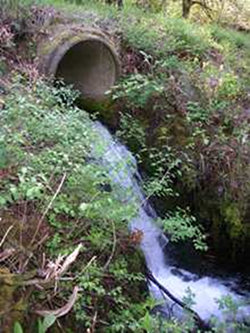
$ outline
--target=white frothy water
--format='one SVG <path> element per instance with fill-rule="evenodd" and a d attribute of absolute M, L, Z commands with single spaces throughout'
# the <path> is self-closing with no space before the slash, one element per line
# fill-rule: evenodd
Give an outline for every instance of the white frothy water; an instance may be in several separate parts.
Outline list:
<path fill-rule="evenodd" d="M 167 242 L 159 227 L 155 224 L 154 219 L 155 212 L 146 202 L 142 191 L 138 183 L 138 173 L 135 159 L 125 146 L 114 140 L 112 136 L 105 127 L 98 122 L 92 126 L 96 134 L 97 144 L 93 144 L 92 151 L 93 156 L 109 170 L 109 174 L 111 181 L 115 186 L 121 188 L 117 195 L 123 204 L 128 203 L 131 199 L 135 197 L 139 203 L 138 214 L 131 222 L 130 227 L 132 231 L 139 230 L 143 232 L 143 238 L 141 243 L 141 247 L 145 257 L 147 266 L 159 282 L 164 286 L 174 295 L 181 300 L 189 287 L 195 295 L 195 304 L 192 308 L 198 313 L 203 320 L 208 320 L 212 315 L 225 320 L 223 312 L 219 310 L 217 300 L 224 296 L 230 294 L 234 300 L 240 300 L 242 297 L 231 291 L 229 287 L 225 286 L 222 280 L 208 277 L 199 278 L 189 272 L 182 270 L 178 270 L 181 274 L 177 275 L 173 273 L 173 267 L 168 264 L 166 256 L 163 250 L 165 239 L 165 246 Z M 149 287 L 155 298 L 162 299 L 162 292 L 154 285 L 150 283 Z M 245 318 L 250 312 L 249 308 L 243 307 L 240 316 Z"/>

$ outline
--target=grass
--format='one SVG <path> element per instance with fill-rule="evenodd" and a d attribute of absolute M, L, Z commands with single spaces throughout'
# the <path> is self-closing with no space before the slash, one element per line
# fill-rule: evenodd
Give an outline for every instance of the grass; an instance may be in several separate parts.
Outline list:
<path fill-rule="evenodd" d="M 63 12 L 67 15 L 76 15 L 80 20 L 81 16 L 85 23 L 93 24 L 100 24 L 104 19 L 107 28 L 114 28 L 116 32 L 120 31 L 125 36 L 127 41 L 130 45 L 148 52 L 161 56 L 184 51 L 192 53 L 194 55 L 201 55 L 209 51 L 212 47 L 219 48 L 223 52 L 222 46 L 226 43 L 230 44 L 228 49 L 239 48 L 250 51 L 249 35 L 234 30 L 221 27 L 219 24 L 209 23 L 202 24 L 196 23 L 176 17 L 171 9 L 167 12 L 160 12 L 156 13 L 144 10 L 136 6 L 130 1 L 125 1 L 125 7 L 120 11 L 114 6 L 105 5 L 104 2 L 96 0 L 93 1 L 83 0 L 78 5 L 71 1 L 63 0 L 22 0 L 21 3 L 9 0 L 11 8 L 17 8 L 18 3 L 26 7 L 32 3 L 45 6 L 52 6 Z M 94 13 L 94 17 L 89 15 Z"/>
<path fill-rule="evenodd" d="M 250 52 L 249 34 L 243 32 L 239 32 L 232 29 L 222 27 L 218 24 L 210 23 L 204 24 L 194 23 L 177 17 L 170 12 L 168 13 L 161 12 L 157 13 L 147 12 L 140 8 L 136 7 L 133 3 L 125 1 L 125 8 L 120 12 L 113 6 L 108 6 L 99 1 L 81 1 L 81 5 L 72 4 L 62 0 L 45 0 L 43 4 L 49 4 L 67 12 L 75 13 L 79 16 L 87 17 L 87 13 L 91 13 L 95 14 L 97 18 L 108 20 L 115 22 L 116 26 L 116 30 L 121 32 L 126 38 L 128 44 L 145 51 L 160 56 L 167 55 L 184 51 L 197 55 L 204 54 L 214 47 L 223 51 L 223 45 L 228 42 L 229 46 L 228 49 L 243 48 L 246 53 Z M 228 51 L 224 47 L 225 53 Z"/>

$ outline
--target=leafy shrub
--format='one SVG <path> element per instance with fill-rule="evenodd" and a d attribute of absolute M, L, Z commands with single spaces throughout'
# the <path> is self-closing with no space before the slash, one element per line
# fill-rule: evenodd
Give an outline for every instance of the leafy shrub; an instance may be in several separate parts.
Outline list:
<path fill-rule="evenodd" d="M 141 108 L 145 107 L 149 100 L 150 99 L 155 97 L 161 94 L 164 90 L 164 86 L 155 80 L 151 79 L 146 75 L 136 74 L 130 76 L 120 83 L 119 87 L 114 88 L 113 99 L 116 100 L 119 98 L 126 98 L 128 104 L 128 108 L 131 104 L 131 106 Z"/>
<path fill-rule="evenodd" d="M 168 214 L 168 216 L 160 221 L 163 226 L 164 230 L 170 235 L 170 238 L 172 242 L 187 240 L 192 240 L 195 250 L 207 250 L 207 246 L 205 242 L 206 237 L 201 231 L 197 223 L 196 218 L 189 213 L 189 212 L 179 208 L 173 213 Z"/>
<path fill-rule="evenodd" d="M 26 273 L 34 264 L 38 268 L 42 266 L 40 252 L 33 249 L 33 242 L 43 244 L 43 250 L 52 258 L 61 254 L 69 254 L 77 243 L 83 243 L 83 249 L 79 260 L 75 263 L 72 274 L 66 282 L 59 282 L 57 296 L 61 300 L 70 293 L 73 281 L 83 289 L 75 308 L 76 324 L 86 328 L 90 327 L 96 311 L 98 311 L 98 327 L 114 333 L 115 329 L 109 326 L 111 321 L 115 327 L 121 319 L 125 332 L 132 331 L 132 327 L 144 313 L 140 306 L 144 301 L 145 282 L 142 273 L 142 259 L 129 239 L 127 224 L 135 212 L 134 208 L 127 205 L 122 207 L 119 201 L 105 188 L 110 186 L 109 171 L 105 167 L 91 161 L 91 149 L 93 141 L 102 148 L 102 141 L 93 130 L 92 121 L 85 112 L 76 108 L 72 104 L 76 96 L 70 89 L 63 87 L 59 89 L 48 86 L 42 81 L 36 82 L 33 86 L 29 86 L 22 77 L 17 77 L 12 84 L 11 92 L 5 97 L 5 107 L 1 112 L 1 127 L 0 134 L 5 162 L 2 166 L 6 173 L 0 184 L 1 212 L 3 227 L 9 221 L 7 212 L 12 211 L 17 207 L 27 220 L 29 227 L 21 227 L 21 220 L 16 222 L 17 231 L 10 237 L 25 237 L 26 242 L 23 246 L 23 254 L 33 252 L 33 264 L 27 257 Z M 50 293 L 50 290 L 29 296 L 28 312 L 39 305 L 37 296 L 46 303 L 46 293 Z M 50 238 L 44 245 L 44 232 L 48 227 L 51 231 Z M 39 222 L 46 211 L 46 218 L 40 229 Z M 11 267 L 12 272 L 18 273 L 18 267 Z M 34 212 L 33 217 L 31 212 L 27 212 L 27 206 Z M 129 323 L 125 321 L 125 316 L 130 318 Z M 133 281 L 133 292 L 129 289 Z M 131 303 L 138 305 L 131 309 Z M 1 234 L 7 232 L 1 228 Z M 57 194 L 58 185 L 60 190 Z"/>

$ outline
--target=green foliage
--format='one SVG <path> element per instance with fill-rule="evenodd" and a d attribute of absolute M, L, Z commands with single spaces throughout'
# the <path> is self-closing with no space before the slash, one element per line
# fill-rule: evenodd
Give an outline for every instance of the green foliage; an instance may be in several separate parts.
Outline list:
<path fill-rule="evenodd" d="M 134 205 L 121 205 L 119 200 L 114 196 L 113 191 L 106 191 L 105 187 L 112 187 L 108 169 L 93 160 L 92 154 L 93 144 L 101 156 L 103 148 L 103 141 L 99 133 L 93 130 L 92 121 L 85 112 L 74 107 L 72 103 L 77 96 L 70 89 L 63 86 L 59 89 L 47 86 L 44 82 L 38 81 L 31 87 L 21 77 L 17 77 L 12 84 L 11 91 L 6 97 L 4 110 L 1 110 L 1 122 L 0 136 L 4 144 L 3 153 L 6 157 L 4 167 L 9 170 L 0 185 L 0 194 L 2 211 L 12 210 L 17 205 L 21 210 L 24 204 L 35 212 L 37 219 L 28 217 L 30 230 L 20 229 L 28 240 L 26 245 L 29 249 L 29 239 L 33 237 L 32 230 L 37 228 L 37 223 L 49 206 L 45 221 L 51 231 L 51 236 L 44 249 L 52 258 L 61 254 L 69 254 L 76 243 L 83 242 L 82 256 L 73 268 L 73 279 L 83 290 L 75 306 L 76 321 L 86 328 L 90 327 L 97 305 L 100 322 L 100 330 L 114 331 L 109 324 L 111 320 L 115 326 L 124 317 L 124 331 L 132 331 L 132 327 L 143 315 L 140 305 L 144 299 L 142 290 L 146 287 L 141 271 L 142 259 L 129 241 L 127 223 L 137 211 Z M 58 297 L 67 297 L 71 291 L 72 286 L 71 282 L 59 283 Z M 43 331 L 48 327 L 47 319 L 40 326 Z M 64 179 L 59 192 L 53 200 L 60 182 Z M 38 229 L 38 238 L 42 237 L 42 230 Z M 35 295 L 29 305 L 36 303 Z M 130 292 L 130 283 L 133 283 L 133 293 Z M 138 306 L 131 310 L 131 302 Z M 125 320 L 125 313 L 129 319 L 129 324 Z M 40 297 L 45 298 L 46 295 L 41 292 Z M 40 260 L 38 255 L 37 260 L 38 268 Z"/>
<path fill-rule="evenodd" d="M 149 171 L 148 175 L 145 179 L 144 184 L 144 188 L 146 193 L 148 197 L 155 196 L 161 197 L 168 196 L 179 196 L 178 192 L 175 190 L 173 185 L 175 179 L 181 176 L 181 160 L 176 156 L 171 147 L 167 146 L 162 146 L 160 150 L 158 147 L 151 147 L 144 150 L 147 155 L 147 159 L 149 164 Z"/>
<path fill-rule="evenodd" d="M 157 0 L 137 0 L 136 3 L 137 6 L 149 11 L 153 12 L 158 13 L 166 9 L 166 0 L 161 1 Z"/>
<path fill-rule="evenodd" d="M 138 152 L 146 146 L 146 135 L 145 130 L 143 126 L 139 121 L 135 119 L 128 113 L 120 113 L 120 117 L 119 128 L 116 132 L 116 136 L 127 144 L 134 153 L 138 155 Z"/>
<path fill-rule="evenodd" d="M 170 196 L 175 197 L 179 195 L 181 205 L 194 207 L 200 222 L 211 221 L 211 225 L 215 225 L 218 218 L 234 247 L 236 238 L 243 240 L 249 234 L 247 224 L 247 198 L 249 194 L 249 169 L 248 165 L 249 147 L 247 141 L 249 126 L 246 122 L 246 107 L 249 100 L 249 41 L 248 34 L 222 27 L 218 24 L 195 24 L 176 18 L 148 12 L 141 16 L 141 11 L 134 11 L 128 23 L 125 11 L 120 23 L 125 39 L 125 44 L 133 49 L 135 60 L 134 68 L 129 68 L 129 74 L 114 88 L 114 99 L 122 110 L 130 115 L 125 126 L 122 116 L 118 133 L 124 142 L 135 151 L 140 149 L 139 159 L 145 182 L 145 190 L 148 196 L 161 197 L 168 201 Z M 225 199 L 230 207 L 235 200 L 239 215 L 237 220 L 226 217 L 232 212 L 221 209 Z M 198 204 L 194 203 L 192 197 L 201 197 Z M 209 228 L 207 232 L 214 232 L 215 228 Z M 238 242 L 238 249 L 243 246 Z M 203 195 L 207 198 L 202 201 Z M 140 134 L 144 140 L 139 139 Z M 140 64 L 135 63 L 140 59 Z"/>
<path fill-rule="evenodd" d="M 243 234 L 244 236 L 244 227 L 242 221 L 242 217 L 241 213 L 240 208 L 237 204 L 233 203 L 225 203 L 223 207 L 223 214 L 225 218 L 225 220 L 230 236 L 233 240 L 241 239 Z"/>
<path fill-rule="evenodd" d="M 190 287 L 188 287 L 186 291 L 186 293 L 183 298 L 184 299 L 182 299 L 185 304 L 186 304 L 188 308 L 191 308 L 196 304 L 195 299 L 195 295 L 192 291 Z"/>
<path fill-rule="evenodd" d="M 17 20 L 13 23 L 15 24 L 15 28 L 20 28 L 21 20 L 25 18 L 28 14 L 30 10 L 30 6 L 35 3 L 35 0 L 3 0 L 2 2 L 1 0 L 0 13 L 0 19 L 6 22 L 13 19 Z"/>
<path fill-rule="evenodd" d="M 241 91 L 238 78 L 235 74 L 229 73 L 225 73 L 221 79 L 221 82 L 218 91 L 219 96 L 230 99 L 234 98 L 239 95 L 240 91 Z"/>
<path fill-rule="evenodd" d="M 221 27 L 217 25 L 211 25 L 211 32 L 214 38 L 218 41 L 222 43 L 226 42 L 231 44 L 231 46 L 238 48 L 246 47 L 248 50 L 250 46 L 248 35 L 244 33 L 231 29 L 226 29 Z"/>
<path fill-rule="evenodd" d="M 170 213 L 166 218 L 158 220 L 164 229 L 170 236 L 171 241 L 175 242 L 177 241 L 192 240 L 193 245 L 196 250 L 204 251 L 207 250 L 207 246 L 205 242 L 206 237 L 201 231 L 197 223 L 196 218 L 189 213 L 189 212 L 179 208 L 174 213 Z"/>
<path fill-rule="evenodd" d="M 216 318 L 215 317 L 211 318 L 211 322 L 214 326 L 212 332 L 219 333 L 223 333 L 226 331 L 230 331 L 242 333 L 247 333 L 249 330 L 248 324 L 239 322 L 237 318 L 241 307 L 246 305 L 246 302 L 245 302 L 241 300 L 236 301 L 230 296 L 232 295 L 226 295 L 222 296 L 218 301 L 217 299 L 218 307 L 227 318 L 230 318 L 230 322 L 223 322 Z"/>
<path fill-rule="evenodd" d="M 15 322 L 14 327 L 14 333 L 23 333 L 23 330 L 21 324 L 19 322 Z"/>
<path fill-rule="evenodd" d="M 248 102 L 249 88 L 249 35 L 217 26 L 196 24 L 179 18 L 179 8 L 171 18 L 171 7 L 180 5 L 172 2 L 167 5 L 168 15 L 162 14 L 156 1 L 149 1 L 152 9 L 146 13 L 125 0 L 125 7 L 121 14 L 112 6 L 106 6 L 98 1 L 68 1 L 44 0 L 35 3 L 52 4 L 69 12 L 75 11 L 84 17 L 84 23 L 104 27 L 110 26 L 123 35 L 123 46 L 131 48 L 139 58 L 141 67 L 136 64 L 114 89 L 113 97 L 122 112 L 117 136 L 136 152 L 144 175 L 144 187 L 147 195 L 166 199 L 179 196 L 183 206 L 188 205 L 190 189 L 194 190 L 197 196 L 205 190 L 205 206 L 197 204 L 207 218 L 210 207 L 207 198 L 216 201 L 216 208 L 227 199 L 227 204 L 221 212 L 231 238 L 241 240 L 246 231 L 243 218 L 249 196 L 248 148 L 247 143 L 249 127 L 243 108 Z M 126 224 L 136 212 L 136 206 L 123 207 L 113 193 L 108 170 L 94 161 L 91 155 L 93 141 L 102 155 L 102 139 L 92 129 L 92 121 L 86 113 L 73 106 L 77 94 L 67 87 L 54 88 L 38 80 L 33 86 L 22 77 L 16 77 L 4 99 L 4 107 L 1 111 L 0 126 L 0 166 L 1 170 L 0 201 L 3 222 L 8 221 L 7 212 L 18 211 L 26 218 L 30 227 L 34 222 L 30 215 L 40 218 L 52 202 L 44 221 L 49 230 L 50 237 L 43 251 L 53 257 L 71 252 L 75 244 L 82 241 L 83 247 L 79 260 L 75 263 L 72 271 L 58 287 L 58 298 L 63 301 L 70 294 L 73 281 L 83 288 L 72 315 L 83 330 L 90 329 L 97 315 L 96 331 L 115 332 L 187 332 L 191 325 L 189 320 L 181 324 L 174 320 L 163 322 L 161 318 L 151 316 L 145 302 L 145 282 L 141 272 L 142 258 L 130 243 Z M 178 209 L 160 221 L 173 241 L 192 241 L 196 250 L 206 249 L 205 238 L 197 221 L 188 210 Z M 0 11 L 10 13 L 15 17 L 19 15 L 19 3 L 29 9 L 30 1 L 7 0 Z M 226 297 L 219 305 L 235 313 L 235 308 Z M 56 198 L 52 200 L 60 182 L 65 175 L 65 180 Z M 25 234 L 28 241 L 24 253 L 33 250 L 29 248 L 30 231 Z M 219 324 L 218 332 L 226 332 L 226 323 Z M 243 332 L 245 328 L 235 323 L 234 331 Z M 31 266 L 42 265 L 36 255 Z M 193 296 L 189 291 L 185 301 L 192 303 Z M 39 296 L 46 305 L 46 296 L 41 291 Z M 196 87 L 201 93 L 198 98 L 192 92 Z M 31 300 L 31 305 L 38 303 L 36 294 Z M 183 136 L 179 124 L 180 118 L 185 130 Z M 6 71 L 1 64 L 1 73 Z M 72 6 L 66 2 L 76 2 Z"/>
<path fill-rule="evenodd" d="M 56 320 L 56 317 L 52 315 L 48 315 L 41 321 L 42 320 L 38 320 L 38 333 L 46 333 L 49 328 L 52 327 Z"/>
<path fill-rule="evenodd" d="M 56 317 L 53 315 L 46 315 L 43 320 L 39 319 L 38 320 L 38 326 L 37 333 L 46 333 L 50 327 L 52 327 L 56 320 Z M 20 323 L 19 322 L 15 322 L 14 327 L 14 332 L 12 333 L 23 333 L 24 331 Z"/>
<path fill-rule="evenodd" d="M 131 106 L 141 108 L 145 107 L 151 97 L 155 97 L 163 92 L 164 86 L 148 76 L 148 75 L 135 74 L 127 78 L 118 85 L 120 87 L 114 88 L 113 99 L 115 100 L 119 98 L 126 98 L 128 103 L 128 107 Z"/>
<path fill-rule="evenodd" d="M 146 171 L 146 174 L 143 180 L 143 186 L 147 197 L 151 197 L 178 196 L 178 192 L 174 190 L 173 185 L 175 179 L 181 176 L 181 160 L 175 153 L 171 147 L 166 145 L 160 148 L 156 147 L 148 147 L 146 143 L 146 129 L 140 121 L 134 118 L 128 113 L 121 113 L 119 127 L 116 133 L 117 137 L 123 141 L 136 155 L 138 161 Z M 145 161 L 147 161 L 147 166 L 145 167 Z"/>
<path fill-rule="evenodd" d="M 187 118 L 190 123 L 195 123 L 195 124 L 199 123 L 201 124 L 205 124 L 208 122 L 209 118 L 210 115 L 208 110 L 204 109 L 198 102 L 194 102 L 190 101 L 189 103 L 188 101 L 187 108 L 188 114 Z"/>
<path fill-rule="evenodd" d="M 183 51 L 187 52 L 193 55 L 202 55 L 207 49 L 213 45 L 213 41 L 207 30 L 201 27 L 198 31 L 193 24 L 180 19 L 158 16 L 160 17 L 146 17 L 145 19 L 141 18 L 139 23 L 135 18 L 134 24 L 124 22 L 124 34 L 125 34 L 129 44 L 139 49 L 156 56 L 171 55 Z"/>

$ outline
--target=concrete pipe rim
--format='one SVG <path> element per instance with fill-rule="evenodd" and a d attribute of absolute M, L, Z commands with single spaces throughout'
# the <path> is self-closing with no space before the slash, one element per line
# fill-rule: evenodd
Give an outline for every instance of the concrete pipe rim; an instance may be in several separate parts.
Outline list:
<path fill-rule="evenodd" d="M 110 58 L 105 62 L 108 62 L 111 69 L 107 73 L 108 80 L 112 82 L 105 91 L 109 90 L 115 84 L 119 77 L 121 72 L 120 67 L 120 63 L 118 55 L 115 47 L 112 42 L 106 41 L 108 37 L 102 36 L 102 34 L 99 30 L 97 36 L 95 36 L 95 32 L 91 31 L 87 31 L 84 35 L 73 35 L 69 36 L 63 40 L 60 40 L 56 47 L 50 52 L 45 61 L 44 65 L 44 73 L 48 76 L 53 79 L 58 79 L 58 72 L 60 65 L 64 60 L 68 53 L 73 52 L 74 48 L 78 46 L 84 49 L 84 44 L 89 45 L 96 43 L 96 51 L 98 55 L 98 46 L 100 51 L 102 46 L 106 53 L 106 57 Z M 95 94 L 95 89 L 93 89 L 93 93 L 89 95 L 85 94 L 81 89 L 77 89 L 81 91 L 82 100 L 87 99 L 85 100 L 100 102 L 107 100 L 107 97 L 104 92 Z M 64 81 L 68 84 L 67 80 Z"/>
<path fill-rule="evenodd" d="M 76 45 L 90 41 L 96 41 L 101 43 L 105 45 L 105 47 L 109 50 L 113 57 L 114 62 L 115 62 L 117 77 L 118 78 L 120 74 L 120 62 L 117 54 L 114 50 L 114 47 L 113 47 L 105 40 L 99 37 L 100 36 L 96 37 L 90 36 L 92 37 L 79 38 L 79 40 L 70 43 L 69 39 L 60 44 L 59 45 L 52 53 L 51 57 L 53 58 L 52 60 L 48 62 L 47 70 L 47 74 L 50 76 L 55 77 L 58 65 L 69 50 L 76 46 Z"/>

